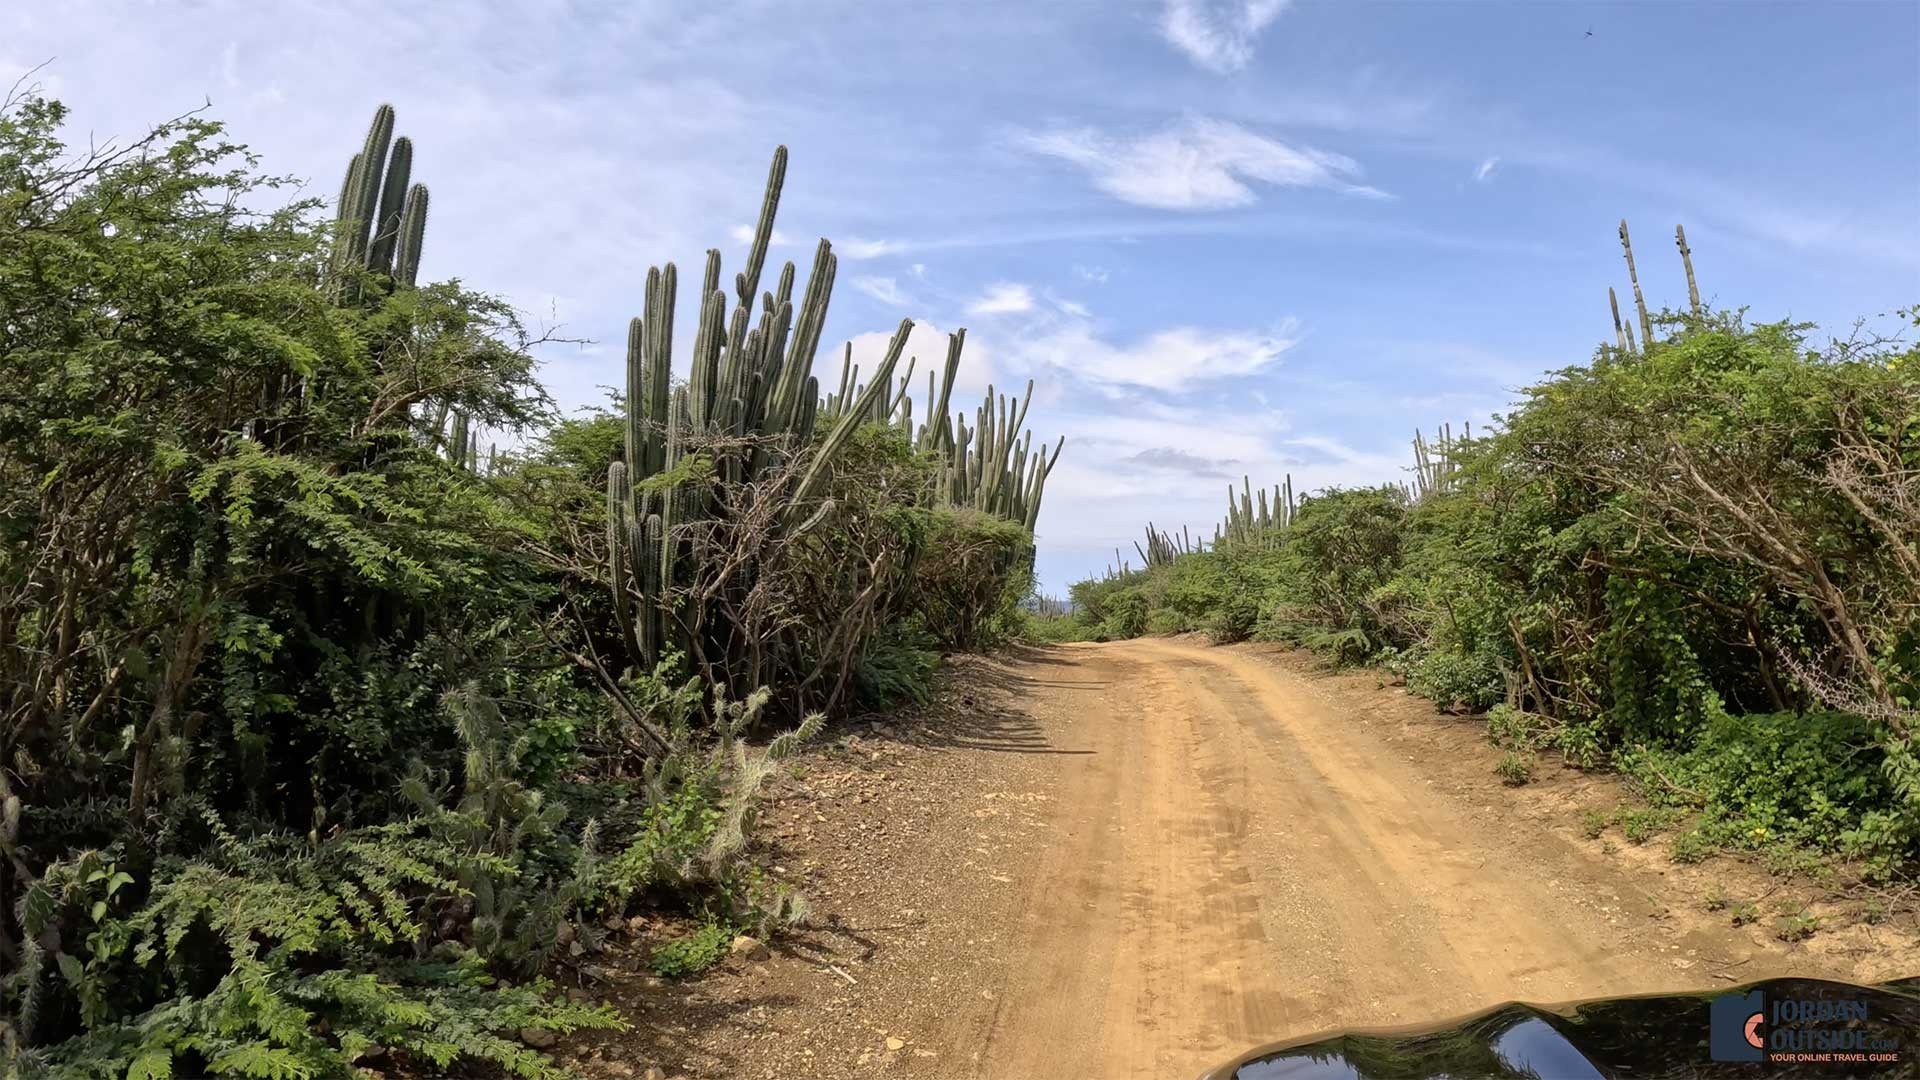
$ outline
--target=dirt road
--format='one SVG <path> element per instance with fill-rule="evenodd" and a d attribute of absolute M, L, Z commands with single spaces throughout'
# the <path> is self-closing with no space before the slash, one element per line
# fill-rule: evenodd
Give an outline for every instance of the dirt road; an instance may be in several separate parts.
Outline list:
<path fill-rule="evenodd" d="M 1560 770 L 1518 793 L 1500 788 L 1478 730 L 1353 676 L 1326 678 L 1262 651 L 1144 640 L 1040 650 L 994 670 L 966 700 L 972 728 L 938 721 L 857 740 L 811 772 L 784 807 L 789 870 L 840 923 L 799 939 L 770 965 L 743 965 L 718 980 L 716 995 L 662 1004 L 662 1017 L 683 1016 L 671 1060 L 691 1075 L 902 1075 L 972 1077 L 1189 1077 L 1259 1044 L 1331 1028 L 1433 1021 L 1515 998 L 1544 1002 L 1613 994 L 1708 988 L 1787 972 L 1870 979 L 1896 975 L 1912 940 L 1893 927 L 1790 946 L 1703 907 L 1710 885 L 1760 898 L 1768 883 L 1747 865 L 1672 866 L 1655 849 L 1625 848 L 1577 832 L 1578 808 L 1619 797 L 1611 782 Z"/>

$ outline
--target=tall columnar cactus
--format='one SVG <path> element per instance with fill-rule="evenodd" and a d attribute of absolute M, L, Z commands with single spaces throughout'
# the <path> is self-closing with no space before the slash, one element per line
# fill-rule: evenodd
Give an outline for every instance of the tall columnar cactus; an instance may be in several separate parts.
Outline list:
<path fill-rule="evenodd" d="M 1675 229 L 1676 245 L 1682 259 L 1688 286 L 1691 313 L 1697 319 L 1702 313 L 1702 305 L 1691 259 L 1691 250 L 1688 244 L 1683 226 L 1677 224 Z"/>
<path fill-rule="evenodd" d="M 395 285 L 412 286 L 416 282 L 428 206 L 428 192 L 424 185 L 410 182 L 414 147 L 406 136 L 394 137 L 395 114 L 391 105 L 382 104 L 376 111 L 360 153 L 353 156 L 342 185 L 336 212 L 335 268 L 343 278 L 348 268 L 359 268 L 387 276 Z"/>
<path fill-rule="evenodd" d="M 1650 350 L 1654 344 L 1653 326 L 1639 281 L 1626 222 L 1623 218 L 1617 230 L 1621 242 L 1638 313 L 1639 333 L 1636 338 L 1634 321 L 1621 319 L 1618 301 L 1613 289 L 1609 287 L 1609 299 L 1615 330 L 1616 347 L 1624 354 L 1634 354 L 1644 348 Z M 1687 283 L 1691 316 L 1697 321 L 1704 313 L 1691 256 L 1692 252 L 1683 225 L 1675 225 L 1675 245 L 1680 255 Z"/>
<path fill-rule="evenodd" d="M 1623 218 L 1619 224 L 1618 233 L 1627 266 L 1637 308 L 1642 340 L 1650 347 L 1653 341 L 1651 322 L 1637 274 L 1626 220 Z"/>
<path fill-rule="evenodd" d="M 607 489 L 610 569 L 615 612 L 634 656 L 650 667 L 667 650 L 669 637 L 704 625 L 704 612 L 670 610 L 676 583 L 682 580 L 685 526 L 723 511 L 710 503 L 710 487 L 686 483 L 681 468 L 696 450 L 709 461 L 721 486 L 759 481 L 809 447 L 820 408 L 818 383 L 811 373 L 838 263 L 827 240 L 819 241 L 806 291 L 795 307 L 795 265 L 786 262 L 774 291 L 759 293 L 757 322 L 751 317 L 787 166 L 787 149 L 775 153 L 747 266 L 734 280 L 735 303 L 721 287 L 720 252 L 707 252 L 687 383 L 676 389 L 670 384 L 678 272 L 673 263 L 649 271 L 642 315 L 628 326 L 624 456 L 610 468 Z M 913 323 L 903 319 L 872 384 L 855 394 L 788 493 L 787 527 L 801 528 L 836 458 L 863 420 L 878 414 Z"/>

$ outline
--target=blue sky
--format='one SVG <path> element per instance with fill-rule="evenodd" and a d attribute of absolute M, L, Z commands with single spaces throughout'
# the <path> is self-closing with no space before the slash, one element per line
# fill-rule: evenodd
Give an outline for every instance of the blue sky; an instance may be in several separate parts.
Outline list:
<path fill-rule="evenodd" d="M 642 3 L 64 2 L 0 6 L 0 77 L 52 60 L 37 78 L 74 108 L 76 135 L 125 136 L 204 101 L 277 172 L 304 176 L 330 197 L 375 105 L 392 101 L 434 198 L 423 272 L 509 296 L 534 321 L 598 344 L 548 349 L 543 377 L 562 403 L 581 405 L 621 380 L 619 347 L 650 264 L 694 266 L 712 245 L 737 269 L 772 147 L 793 152 L 775 256 L 802 262 L 824 234 L 843 258 L 821 363 L 838 368 L 838 341 L 872 357 L 900 316 L 914 317 L 923 365 L 954 326 L 969 328 L 963 388 L 1040 386 L 1031 419 L 1039 438 L 1069 437 L 1039 525 L 1042 581 L 1055 591 L 1128 549 L 1146 519 L 1211 533 L 1229 476 L 1312 487 L 1402 479 L 1414 427 L 1487 418 L 1541 371 L 1583 361 L 1610 332 L 1606 287 L 1627 288 L 1614 225 L 1628 218 L 1650 303 L 1685 303 L 1672 226 L 1685 223 L 1705 296 L 1763 317 L 1812 319 L 1834 333 L 1920 296 L 1920 3 L 1374 3 L 1333 0 L 1143 0 L 1137 3 Z"/>

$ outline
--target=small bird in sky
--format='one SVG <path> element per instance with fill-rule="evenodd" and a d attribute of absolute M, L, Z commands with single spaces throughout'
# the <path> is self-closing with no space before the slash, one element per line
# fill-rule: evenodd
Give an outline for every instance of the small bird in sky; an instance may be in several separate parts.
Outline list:
<path fill-rule="evenodd" d="M 1591 24 L 1586 31 L 1584 36 L 1589 37 L 1595 36 Z"/>

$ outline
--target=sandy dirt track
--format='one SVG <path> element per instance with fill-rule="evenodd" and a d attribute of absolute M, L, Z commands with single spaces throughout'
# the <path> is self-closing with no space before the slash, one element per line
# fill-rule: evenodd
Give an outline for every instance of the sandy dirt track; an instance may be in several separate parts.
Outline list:
<path fill-rule="evenodd" d="M 774 814 L 784 874 L 810 893 L 829 925 L 792 938 L 769 964 L 738 963 L 701 986 L 630 992 L 636 1032 L 598 1050 L 604 1060 L 665 1061 L 668 1076 L 1191 1077 L 1257 1045 L 1333 1028 L 1435 1021 L 1512 999 L 1549 1002 L 1612 994 L 1706 989 L 1783 973 L 1869 979 L 1916 973 L 1911 934 L 1891 926 L 1790 945 L 1706 911 L 1700 897 L 1714 883 L 1755 899 L 1780 889 L 1747 864 L 1670 865 L 1661 853 L 1583 837 L 1577 811 L 1619 797 L 1614 781 L 1559 770 L 1517 793 L 1499 787 L 1478 729 L 1356 676 L 1322 676 L 1283 652 L 1152 639 L 1027 651 L 1014 661 L 983 665 L 959 715 L 854 738 L 812 764 Z"/>
<path fill-rule="evenodd" d="M 1627 937 L 1594 913 L 1590 898 L 1622 896 L 1623 883 L 1550 835 L 1501 828 L 1476 806 L 1435 789 L 1419 763 L 1388 755 L 1376 736 L 1309 693 L 1296 677 L 1236 653 L 1146 639 L 1098 649 L 1063 651 L 1082 685 L 1051 688 L 1077 697 L 1071 738 L 1102 750 L 1061 775 L 1062 827 L 1030 879 L 1025 940 L 985 1056 L 985 1076 L 1067 1076 L 1079 1065 L 1107 1077 L 1186 1077 L 1261 1042 L 1354 1022 L 1393 1023 L 1458 1012 L 1514 998 L 1544 1001 L 1667 988 L 1686 983 L 1671 963 L 1677 942 L 1657 933 Z M 1687 943 L 1711 956 L 1715 941 Z"/>

